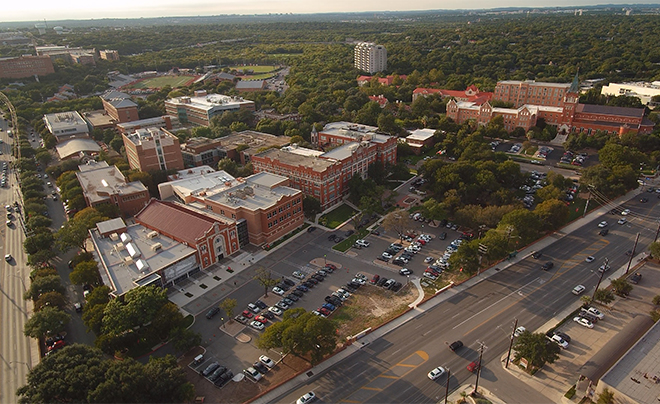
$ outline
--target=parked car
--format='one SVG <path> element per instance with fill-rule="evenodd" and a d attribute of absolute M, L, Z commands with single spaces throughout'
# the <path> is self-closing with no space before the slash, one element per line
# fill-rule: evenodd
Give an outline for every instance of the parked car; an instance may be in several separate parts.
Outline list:
<path fill-rule="evenodd" d="M 304 279 L 306 275 L 301 271 L 294 271 L 292 275 L 293 276 L 298 279 Z"/>
<path fill-rule="evenodd" d="M 259 381 L 262 377 L 261 373 L 260 373 L 253 367 L 249 367 L 243 371 L 246 376 L 246 377 L 250 378 L 255 381 Z"/>
<path fill-rule="evenodd" d="M 554 334 L 550 339 L 554 342 L 558 344 L 561 348 L 566 349 L 567 349 L 569 345 L 567 341 L 566 341 L 558 335 Z"/>
<path fill-rule="evenodd" d="M 410 269 L 406 268 L 401 268 L 403 269 L 399 270 L 399 274 L 402 275 L 406 276 L 407 275 L 411 275 L 413 273 Z"/>
<path fill-rule="evenodd" d="M 261 355 L 259 358 L 260 362 L 267 366 L 268 368 L 272 368 L 275 366 L 275 362 L 267 356 L 265 355 Z"/>
<path fill-rule="evenodd" d="M 592 329 L 590 328 L 594 328 L 594 326 L 592 322 L 582 317 L 581 317 L 577 316 L 579 317 L 574 317 L 574 319 L 573 320 L 580 325 Z"/>
<path fill-rule="evenodd" d="M 247 307 L 249 311 L 250 311 L 255 314 L 259 313 L 261 310 L 258 306 L 253 303 L 248 303 Z"/>
<path fill-rule="evenodd" d="M 256 300 L 254 304 L 262 310 L 266 309 L 268 307 L 265 303 L 260 300 Z"/>
<path fill-rule="evenodd" d="M 370 282 L 370 283 L 375 285 L 376 284 L 377 284 L 380 279 L 380 275 L 376 274 L 374 275 L 373 276 Z"/>
<path fill-rule="evenodd" d="M 217 369 L 221 366 L 220 365 L 218 362 L 214 362 L 210 364 L 202 371 L 202 375 L 206 377 L 210 375 Z"/>
<path fill-rule="evenodd" d="M 239 315 L 234 318 L 235 320 L 236 321 L 242 324 L 246 324 L 248 320 L 247 318 L 241 315 Z"/>
<path fill-rule="evenodd" d="M 356 240 L 355 244 L 362 246 L 360 247 L 365 247 L 365 248 L 370 246 L 370 243 L 368 241 L 361 239 L 357 240 Z"/>
<path fill-rule="evenodd" d="M 274 314 L 280 316 L 281 316 L 283 312 L 282 311 L 280 308 L 273 306 L 271 307 L 269 307 L 268 310 L 269 311 Z"/>
<path fill-rule="evenodd" d="M 272 289 L 272 292 L 280 296 L 282 296 L 284 294 L 284 290 L 277 286 Z"/>
<path fill-rule="evenodd" d="M 638 284 L 642 277 L 641 273 L 635 273 L 629 278 L 629 282 L 633 284 Z"/>

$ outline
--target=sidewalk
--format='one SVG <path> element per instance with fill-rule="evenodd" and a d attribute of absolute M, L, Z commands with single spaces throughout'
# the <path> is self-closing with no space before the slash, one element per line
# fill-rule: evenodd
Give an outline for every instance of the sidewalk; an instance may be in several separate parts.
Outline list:
<path fill-rule="evenodd" d="M 335 365 L 341 362 L 357 351 L 443 302 L 481 282 L 500 271 L 504 270 L 526 258 L 534 251 L 543 249 L 580 228 L 595 219 L 607 214 L 613 206 L 603 206 L 592 211 L 584 217 L 578 219 L 561 229 L 524 248 L 512 260 L 504 261 L 488 269 L 466 281 L 440 294 L 401 316 L 384 325 L 350 345 L 347 348 L 314 367 L 308 373 L 303 373 L 251 402 L 256 403 L 266 403 L 277 402 L 278 398 L 297 388 L 299 385 L 307 383 Z M 641 189 L 635 189 L 612 202 L 616 207 L 643 192 Z M 550 324 L 556 324 L 556 318 L 562 318 L 579 306 L 566 311 L 563 317 L 560 312 L 557 317 L 550 321 L 541 329 L 547 329 L 551 328 Z M 603 282 L 618 275 L 622 269 L 620 269 L 603 278 Z"/>

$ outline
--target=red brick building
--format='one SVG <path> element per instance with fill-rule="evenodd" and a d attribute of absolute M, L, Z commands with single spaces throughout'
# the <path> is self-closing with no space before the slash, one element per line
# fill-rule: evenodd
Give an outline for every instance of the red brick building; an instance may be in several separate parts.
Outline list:
<path fill-rule="evenodd" d="M 301 191 L 290 187 L 288 178 L 282 176 L 264 172 L 255 174 L 249 177 L 236 179 L 222 171 L 218 171 L 180 179 L 159 185 L 160 196 L 164 199 L 174 198 L 188 205 L 196 207 L 205 214 L 220 216 L 237 223 L 239 245 L 243 246 L 248 243 L 259 245 L 272 242 L 304 224 L 304 214 L 302 208 L 303 195 Z"/>
<path fill-rule="evenodd" d="M 451 90 L 427 88 L 417 88 L 413 91 L 412 98 L 413 103 L 418 97 L 427 97 L 431 95 L 438 95 L 442 98 L 453 98 L 458 101 L 482 103 L 491 99 L 494 93 L 490 92 L 481 92 L 475 85 L 471 85 L 465 90 Z"/>
<path fill-rule="evenodd" d="M 184 165 L 179 141 L 177 137 L 165 129 L 148 128 L 144 129 L 138 129 L 134 132 L 130 134 L 123 134 L 122 136 L 129 164 L 131 168 L 146 172 L 153 171 L 176 169 L 183 169 Z"/>
<path fill-rule="evenodd" d="M 48 56 L 18 56 L 20 57 L 0 58 L 0 78 L 19 78 L 30 77 L 35 75 L 42 76 L 54 73 L 54 67 L 51 58 Z"/>
<path fill-rule="evenodd" d="M 114 204 L 119 208 L 123 216 L 133 216 L 138 212 L 146 205 L 150 198 L 147 188 L 140 181 L 128 182 L 116 166 L 110 166 L 105 162 L 97 162 L 91 161 L 87 164 L 79 166 L 79 170 L 76 175 L 81 186 L 86 203 L 88 207 L 94 207 L 103 204 Z"/>
<path fill-rule="evenodd" d="M 320 151 L 292 146 L 280 149 L 271 149 L 253 156 L 252 161 L 255 171 L 275 173 L 289 178 L 292 186 L 319 200 L 323 209 L 340 202 L 342 197 L 348 193 L 348 182 L 355 174 L 367 179 L 369 166 L 373 164 L 396 164 L 397 138 L 377 132 L 377 128 L 345 122 L 334 122 L 326 125 L 321 132 L 312 132 L 312 142 L 324 151 Z"/>
<path fill-rule="evenodd" d="M 106 112 L 115 122 L 120 123 L 135 121 L 139 120 L 137 104 L 131 100 L 131 96 L 121 92 L 111 91 L 101 96 L 103 107 Z"/>
<path fill-rule="evenodd" d="M 579 84 L 577 75 L 571 84 L 553 83 L 538 83 L 531 81 L 505 81 L 498 83 L 492 99 L 513 104 L 514 108 L 505 108 L 493 107 L 488 100 L 466 101 L 457 101 L 452 99 L 447 105 L 447 115 L 459 124 L 470 119 L 481 125 L 486 125 L 494 116 L 503 116 L 505 130 L 511 131 L 518 127 L 528 130 L 542 117 L 547 123 L 557 127 L 559 131 L 564 133 L 579 132 L 591 133 L 598 130 L 618 135 L 628 132 L 644 134 L 653 132 L 654 123 L 644 116 L 644 109 L 579 104 Z"/>
<path fill-rule="evenodd" d="M 384 86 L 388 86 L 392 85 L 396 77 L 397 77 L 403 81 L 407 79 L 406 75 L 395 76 L 390 74 L 389 76 L 377 78 L 378 83 Z M 371 81 L 375 77 L 371 76 L 362 75 L 357 78 L 357 82 L 358 86 L 363 86 Z"/>
<path fill-rule="evenodd" d="M 135 216 L 136 223 L 195 249 L 199 266 L 203 269 L 238 251 L 240 249 L 236 221 L 228 220 L 203 214 L 178 203 L 151 199 L 147 205 Z"/>

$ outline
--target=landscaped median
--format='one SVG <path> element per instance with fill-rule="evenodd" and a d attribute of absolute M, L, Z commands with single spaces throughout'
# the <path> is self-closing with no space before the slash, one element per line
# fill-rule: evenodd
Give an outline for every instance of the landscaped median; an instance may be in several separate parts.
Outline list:
<path fill-rule="evenodd" d="M 334 229 L 336 228 L 348 220 L 358 212 L 346 204 L 342 204 L 337 207 L 329 212 L 323 215 L 319 219 L 319 223 L 328 228 Z"/>
<path fill-rule="evenodd" d="M 350 236 L 341 242 L 333 246 L 333 249 L 338 251 L 345 252 L 353 246 L 357 240 L 365 237 L 369 232 L 365 227 L 356 233 Z"/>

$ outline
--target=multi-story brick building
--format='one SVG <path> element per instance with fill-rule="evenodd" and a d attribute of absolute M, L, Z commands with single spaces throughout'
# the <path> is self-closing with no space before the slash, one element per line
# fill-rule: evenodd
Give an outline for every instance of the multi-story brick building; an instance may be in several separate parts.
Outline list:
<path fill-rule="evenodd" d="M 274 147 L 280 147 L 289 143 L 290 138 L 285 136 L 277 136 L 265 133 L 249 130 L 239 132 L 225 137 L 214 139 L 210 139 L 202 137 L 193 138 L 189 139 L 187 143 L 182 146 L 182 153 L 185 167 L 190 167 L 204 165 L 215 166 L 222 158 L 229 158 L 241 164 L 245 165 L 251 161 L 251 156 L 267 148 Z"/>
<path fill-rule="evenodd" d="M 269 173 L 258 173 L 246 178 L 235 179 L 224 171 L 210 172 L 205 170 L 198 175 L 184 175 L 170 182 L 159 184 L 159 191 L 162 199 L 175 199 L 206 214 L 215 214 L 236 221 L 239 246 L 249 243 L 257 245 L 273 242 L 303 224 L 304 218 L 302 207 L 302 191 L 289 187 L 289 178 Z"/>
<path fill-rule="evenodd" d="M 138 111 L 138 105 L 134 102 L 132 100 L 130 95 L 116 91 L 110 91 L 100 96 L 103 104 L 103 108 L 112 119 L 119 123 L 135 121 L 139 120 Z"/>
<path fill-rule="evenodd" d="M 195 249 L 199 266 L 203 269 L 238 251 L 240 247 L 236 220 L 230 220 L 222 216 L 203 213 L 184 205 L 174 202 L 151 199 L 147 205 L 134 217 L 136 223 Z"/>
<path fill-rule="evenodd" d="M 126 179 L 116 166 L 110 166 L 105 162 L 97 162 L 91 161 L 87 164 L 79 166 L 79 170 L 76 175 L 81 186 L 86 203 L 88 207 L 94 207 L 103 204 L 113 204 L 118 206 L 123 216 L 130 216 L 134 215 L 138 212 L 146 205 L 150 198 L 147 188 L 139 181 L 131 182 L 127 182 Z"/>
<path fill-rule="evenodd" d="M 358 69 L 368 73 L 374 73 L 386 70 L 387 68 L 387 49 L 382 45 L 376 45 L 375 43 L 365 42 L 361 42 L 356 45 L 354 51 L 354 66 Z"/>
<path fill-rule="evenodd" d="M 212 118 L 217 115 L 220 115 L 226 111 L 236 111 L 240 109 L 255 110 L 255 105 L 253 101 L 246 100 L 241 97 L 237 97 L 214 94 L 207 94 L 203 91 L 196 91 L 194 97 L 179 97 L 171 99 L 165 101 L 166 114 L 177 117 L 181 123 L 192 123 L 204 126 L 209 126 Z"/>
<path fill-rule="evenodd" d="M 100 50 L 99 53 L 100 59 L 111 61 L 119 61 L 120 59 L 119 54 L 117 50 Z"/>
<path fill-rule="evenodd" d="M 21 78 L 35 76 L 42 76 L 54 73 L 54 67 L 49 56 L 21 56 L 17 57 L 0 58 L 0 78 Z"/>
<path fill-rule="evenodd" d="M 627 132 L 642 133 L 651 133 L 655 124 L 644 116 L 644 109 L 579 104 L 579 84 L 577 76 L 571 84 L 506 81 L 498 84 L 493 96 L 493 100 L 511 103 L 515 108 L 505 108 L 493 107 L 488 100 L 480 100 L 471 102 L 451 100 L 447 105 L 447 116 L 460 123 L 470 119 L 481 125 L 486 125 L 494 116 L 503 116 L 505 130 L 511 131 L 518 127 L 528 130 L 541 118 L 547 123 L 557 127 L 561 133 L 584 132 L 589 134 L 598 130 L 620 135 Z"/>
<path fill-rule="evenodd" d="M 134 133 L 122 135 L 129 164 L 131 168 L 146 172 L 153 171 L 176 169 L 183 169 L 184 166 L 182 154 L 178 138 L 174 135 L 165 129 L 147 128 L 145 129 L 137 129 Z"/>
<path fill-rule="evenodd" d="M 376 128 L 344 122 L 328 123 L 320 133 L 312 132 L 312 142 L 328 152 L 292 146 L 279 149 L 271 149 L 252 156 L 252 162 L 256 172 L 269 172 L 288 177 L 291 181 L 291 186 L 301 190 L 306 194 L 319 199 L 323 210 L 341 201 L 342 197 L 348 193 L 348 182 L 355 174 L 367 179 L 369 166 L 373 164 L 395 164 L 397 139 L 394 137 L 378 133 Z"/>

